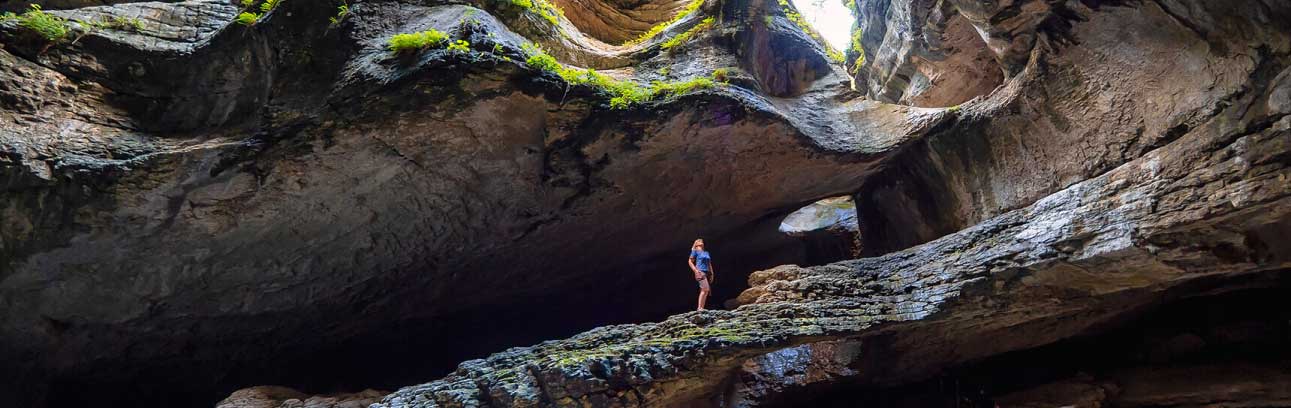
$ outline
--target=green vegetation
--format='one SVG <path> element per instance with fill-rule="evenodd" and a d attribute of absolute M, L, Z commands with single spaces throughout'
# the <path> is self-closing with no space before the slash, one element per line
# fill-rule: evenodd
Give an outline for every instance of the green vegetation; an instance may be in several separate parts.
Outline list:
<path fill-rule="evenodd" d="M 556 26 L 559 24 L 559 16 L 563 16 L 563 11 L 547 0 L 509 0 L 510 4 L 521 9 L 537 14 L 549 22 L 551 25 Z"/>
<path fill-rule="evenodd" d="M 240 4 L 244 10 L 235 17 L 235 22 L 245 26 L 252 26 L 256 24 L 268 13 L 279 6 L 283 0 L 264 0 L 260 2 L 258 7 L 255 7 L 257 0 L 240 0 Z M 254 11 L 259 9 L 259 13 Z"/>
<path fill-rule="evenodd" d="M 858 53 L 863 55 L 863 50 L 861 41 L 861 37 L 862 31 L 858 28 L 854 28 L 852 32 L 850 44 L 849 51 Z"/>
<path fill-rule="evenodd" d="M 625 109 L 633 105 L 660 98 L 683 95 L 701 89 L 712 88 L 720 82 L 711 77 L 698 77 L 683 81 L 673 81 L 669 82 L 655 81 L 648 87 L 629 81 L 616 80 L 591 69 L 566 68 L 553 57 L 536 45 L 526 43 L 523 50 L 530 55 L 526 60 L 527 65 L 540 70 L 554 73 L 571 85 L 586 85 L 608 93 L 611 97 L 609 104 L 612 109 Z"/>
<path fill-rule="evenodd" d="M 448 35 L 441 31 L 432 29 L 430 30 L 414 33 L 395 34 L 388 42 L 388 48 L 392 53 L 397 54 L 407 51 L 411 51 L 440 46 L 448 42 Z"/>
<path fill-rule="evenodd" d="M 459 23 L 470 30 L 477 31 L 481 31 L 482 21 L 478 17 L 474 17 L 477 11 L 476 9 L 468 9 L 463 14 L 461 19 L 459 19 Z"/>
<path fill-rule="evenodd" d="M 557 72 L 562 67 L 555 59 L 539 47 L 531 43 L 522 44 L 523 51 L 530 55 L 525 62 L 530 66 L 545 71 Z"/>
<path fill-rule="evenodd" d="M 470 52 L 471 50 L 469 42 L 462 40 L 458 40 L 447 45 L 446 48 L 448 51 L 455 52 L 463 53 Z"/>
<path fill-rule="evenodd" d="M 838 64 L 843 64 L 846 59 L 843 53 L 826 44 L 825 49 L 827 56 L 833 61 Z"/>
<path fill-rule="evenodd" d="M 694 0 L 686 6 L 669 20 L 654 26 L 637 38 L 626 42 L 621 45 L 634 45 L 642 43 L 660 34 L 668 27 L 698 10 L 705 0 Z"/>
<path fill-rule="evenodd" d="M 851 71 L 854 75 L 866 61 L 864 51 L 861 42 L 861 31 L 858 27 L 854 27 L 852 34 L 848 52 L 856 54 L 856 58 L 851 62 Z"/>
<path fill-rule="evenodd" d="M 661 76 L 665 76 L 666 77 L 668 75 L 670 71 L 670 67 L 665 66 L 660 68 L 656 70 L 656 73 Z"/>
<path fill-rule="evenodd" d="M 266 0 L 260 4 L 260 9 L 261 13 L 267 13 L 275 8 L 280 4 L 282 0 Z"/>
<path fill-rule="evenodd" d="M 255 25 L 258 21 L 260 15 L 254 13 L 248 12 L 242 12 L 235 18 L 235 22 L 242 25 L 246 26 L 250 26 Z"/>
<path fill-rule="evenodd" d="M 329 18 L 330 26 L 334 27 L 337 26 L 347 18 L 349 14 L 349 7 L 347 3 L 344 3 L 337 7 L 337 14 L 334 16 Z"/>
<path fill-rule="evenodd" d="M 71 30 L 68 20 L 43 11 L 39 5 L 34 4 L 30 4 L 30 9 L 19 15 L 10 12 L 0 16 L 0 21 L 5 21 L 16 20 L 20 26 L 37 34 L 49 42 L 57 42 L 66 38 L 69 34 Z"/>
<path fill-rule="evenodd" d="M 713 71 L 712 76 L 713 80 L 724 83 L 728 81 L 730 72 L 730 68 L 718 68 Z"/>
<path fill-rule="evenodd" d="M 813 38 L 817 38 L 812 27 L 809 24 L 790 4 L 788 0 L 778 0 L 779 5 L 781 6 L 786 18 L 798 25 L 803 31 L 809 33 Z"/>
<path fill-rule="evenodd" d="M 129 18 L 117 16 L 110 18 L 105 17 L 100 22 L 92 23 L 94 27 L 102 29 L 113 29 L 123 31 L 137 32 L 143 30 L 143 23 L 137 18 Z"/>
<path fill-rule="evenodd" d="M 673 37 L 661 44 L 661 49 L 667 50 L 685 43 L 696 34 L 710 28 L 714 25 L 715 21 L 714 17 L 707 17 L 699 24 L 683 33 Z"/>

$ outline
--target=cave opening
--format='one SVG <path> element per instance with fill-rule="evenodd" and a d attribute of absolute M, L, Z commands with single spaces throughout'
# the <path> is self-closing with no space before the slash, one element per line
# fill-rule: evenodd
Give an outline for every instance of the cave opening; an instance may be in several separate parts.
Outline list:
<path fill-rule="evenodd" d="M 827 45 L 838 51 L 848 50 L 852 33 L 856 21 L 850 8 L 841 0 L 791 0 L 794 6 L 802 16 L 805 21 L 821 35 Z"/>

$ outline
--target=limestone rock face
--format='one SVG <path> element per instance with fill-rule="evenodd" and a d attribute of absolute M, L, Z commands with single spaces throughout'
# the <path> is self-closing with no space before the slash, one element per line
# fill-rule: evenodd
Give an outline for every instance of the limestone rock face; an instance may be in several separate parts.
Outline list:
<path fill-rule="evenodd" d="M 1274 0 L 1116 2 L 856 0 L 857 44 L 841 67 L 772 0 L 707 1 L 642 43 L 619 46 L 692 4 L 678 1 L 563 0 L 548 2 L 354 2 L 335 25 L 336 5 L 286 0 L 248 26 L 232 22 L 244 8 L 229 0 L 175 2 L 47 2 L 73 28 L 69 39 L 51 45 L 12 19 L 0 26 L 0 365 L 0 400 L 26 406 L 220 406 L 377 406 L 788 406 L 832 403 L 815 395 L 897 395 L 957 370 L 991 371 L 989 361 L 1108 331 L 1165 303 L 1246 290 L 1278 290 L 1291 256 L 1291 6 Z M 1163 405 L 1216 403 L 1224 389 L 1255 406 L 1283 404 L 1285 371 L 1265 361 L 1173 360 L 1171 356 L 1224 356 L 1218 337 L 1176 332 L 1153 353 L 1209 373 L 1175 389 L 1184 371 L 1143 364 L 1058 373 L 973 395 L 1024 404 Z M 862 258 L 813 266 L 810 244 L 775 230 L 789 213 L 822 198 L 851 196 Z M 680 254 L 696 236 L 708 240 L 722 274 L 713 300 L 732 299 L 731 309 L 666 316 L 692 307 L 694 288 Z M 435 46 L 397 53 L 386 47 L 392 35 L 435 29 L 467 44 L 465 50 Z M 89 21 L 139 19 L 136 28 L 105 28 Z M 529 59 L 545 53 L 565 65 L 557 71 Z M 651 95 L 623 99 L 627 80 Z M 1251 372 L 1276 380 L 1250 386 Z M 1275 330 L 1252 338 L 1281 339 Z"/>
<path fill-rule="evenodd" d="M 1001 26 L 977 27 L 984 34 L 1018 29 L 1023 19 L 1037 25 L 1034 32 L 1006 35 L 1015 41 L 1038 36 L 1023 52 L 997 54 L 998 58 L 1019 61 L 1009 64 L 1010 79 L 998 89 L 958 108 L 962 118 L 953 129 L 920 140 L 881 175 L 869 178 L 857 197 L 863 245 L 868 254 L 879 254 L 917 244 L 975 224 L 1006 211 L 1019 208 L 1070 185 L 1108 171 L 1160 147 L 1213 119 L 1245 94 L 1281 83 L 1276 77 L 1283 69 L 1288 46 L 1286 7 L 1264 7 L 1260 2 L 1187 5 L 1155 2 L 1138 5 L 1105 5 L 1098 8 L 1077 3 L 1052 10 L 1041 2 L 1017 2 L 1001 11 L 1003 15 L 983 19 Z M 916 59 L 913 55 L 868 54 L 859 76 L 872 84 L 890 83 L 884 88 L 871 88 L 874 95 L 903 92 L 881 65 Z M 866 42 L 866 49 L 884 52 L 904 49 L 879 41 Z M 961 14 L 983 13 L 983 9 L 960 5 Z M 898 30 L 883 37 L 889 43 L 900 37 Z M 924 47 L 922 40 L 910 40 L 909 47 Z M 1253 21 L 1280 21 L 1269 26 Z M 862 32 L 883 29 L 872 25 Z M 907 2 L 892 2 L 891 8 Z"/>
<path fill-rule="evenodd" d="M 745 24 L 731 15 L 663 54 L 664 35 L 631 47 L 609 46 L 610 34 L 579 30 L 596 13 L 546 21 L 540 11 L 492 1 L 468 6 L 355 1 L 338 25 L 327 24 L 336 8 L 286 0 L 249 27 L 232 21 L 242 8 L 229 0 L 182 1 L 50 6 L 72 29 L 69 39 L 52 45 L 14 20 L 1 22 L 0 153 L 0 347 L 20 405 L 78 405 L 91 394 L 126 406 L 147 398 L 178 405 L 216 401 L 235 386 L 290 382 L 292 374 L 311 376 L 299 384 L 328 383 L 327 374 L 292 364 L 328 350 L 390 340 L 413 347 L 428 338 L 445 345 L 443 360 L 542 337 L 505 338 L 520 324 L 548 325 L 561 335 L 608 321 L 655 319 L 686 308 L 692 291 L 679 250 L 697 236 L 708 236 L 733 272 L 723 297 L 733 297 L 747 271 L 802 259 L 799 241 L 775 233 L 773 219 L 816 199 L 849 193 L 899 148 L 949 119 L 948 113 L 856 99 L 841 68 L 830 65 L 817 44 L 784 56 L 763 48 L 786 49 L 813 41 L 794 25 Z M 607 91 L 527 64 L 533 42 L 570 67 L 602 69 L 606 78 L 642 83 L 704 79 L 723 69 L 719 85 L 664 94 L 617 109 Z M 470 43 L 469 52 L 435 47 L 394 55 L 386 46 L 392 35 L 433 29 Z M 673 36 L 720 12 L 715 1 L 667 30 Z M 722 247 L 722 238 L 764 228 L 766 241 Z M 119 18 L 139 20 L 138 28 L 97 28 L 89 23 Z M 585 307 L 581 302 L 602 305 L 568 320 L 556 311 Z M 653 302 L 656 292 L 687 288 L 673 302 Z M 785 18 L 777 5 L 747 19 Z M 497 321 L 488 329 L 470 331 L 476 316 Z M 158 381 L 183 384 L 171 389 L 141 385 Z M 648 3 L 662 15 L 677 4 Z"/>

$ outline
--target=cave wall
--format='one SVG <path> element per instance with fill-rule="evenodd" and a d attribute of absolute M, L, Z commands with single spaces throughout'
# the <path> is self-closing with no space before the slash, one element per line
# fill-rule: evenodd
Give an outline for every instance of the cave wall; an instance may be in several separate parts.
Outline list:
<path fill-rule="evenodd" d="M 251 27 L 231 23 L 239 8 L 221 0 L 68 5 L 55 14 L 70 18 L 141 17 L 140 31 L 98 30 L 61 44 L 45 44 L 12 20 L 0 25 L 0 145 L 0 363 L 0 399 L 22 406 L 143 405 L 282 404 L 298 399 L 333 405 L 385 395 L 378 407 L 565 405 L 711 406 L 802 401 L 795 387 L 902 387 L 1006 353 L 1041 347 L 1104 329 L 1169 298 L 1206 295 L 1208 281 L 1277 275 L 1290 267 L 1287 145 L 1291 96 L 1289 8 L 1276 2 L 1249 0 L 1233 6 L 1190 1 L 1102 2 L 856 1 L 863 64 L 844 69 L 774 1 L 713 0 L 640 45 L 612 46 L 671 14 L 681 2 L 556 2 L 571 13 L 548 19 L 507 2 L 457 4 L 354 1 L 350 17 L 332 27 L 333 8 L 288 0 Z M 785 265 L 810 258 L 802 244 L 773 230 L 783 215 L 814 200 L 848 194 L 855 197 L 863 258 L 824 265 Z M 696 79 L 726 68 L 726 83 L 614 108 L 612 91 L 530 65 L 533 42 L 565 65 L 639 83 Z M 713 240 L 721 275 L 715 301 L 733 297 L 732 309 L 667 316 L 690 308 L 695 284 L 686 278 L 681 251 L 697 236 Z M 464 53 L 435 47 L 395 56 L 385 45 L 392 35 L 435 28 L 472 45 Z M 708 17 L 716 22 L 683 45 L 664 51 L 662 44 Z M 1119 374 L 1078 378 L 1077 389 L 1094 390 Z"/>
<path fill-rule="evenodd" d="M 1283 21 L 1284 9 L 1260 7 L 1259 1 L 1237 6 L 1202 5 L 1190 8 L 1190 14 L 1182 14 L 1177 4 L 1146 2 L 1088 8 L 1080 4 L 1071 5 L 1074 16 L 1051 11 L 1050 18 L 1069 19 L 1071 26 L 1060 31 L 1039 31 L 1040 39 L 1027 63 L 996 92 L 958 107 L 958 127 L 917 142 L 880 176 L 871 178 L 857 194 L 866 254 L 879 254 L 921 243 L 1030 203 L 1043 196 L 1118 166 L 1174 140 L 1215 116 L 1242 95 L 1279 84 L 1273 80 L 1285 68 L 1289 28 L 1278 24 L 1257 27 L 1239 21 Z M 1241 16 L 1233 10 L 1248 10 L 1253 15 Z M 1159 65 L 1146 61 L 1170 61 Z"/>
<path fill-rule="evenodd" d="M 774 232 L 774 219 L 807 201 L 848 193 L 894 148 L 945 118 L 944 113 L 851 103 L 845 74 L 810 47 L 786 60 L 808 69 L 779 74 L 768 49 L 813 41 L 793 24 L 753 25 L 722 17 L 715 1 L 668 29 L 671 34 L 691 28 L 704 16 L 721 17 L 719 26 L 664 54 L 659 37 L 633 46 L 607 46 L 608 34 L 579 29 L 602 15 L 573 9 L 553 25 L 534 12 L 502 3 L 454 4 L 359 1 L 338 25 L 327 24 L 336 7 L 287 0 L 250 27 L 232 23 L 241 7 L 223 0 L 197 0 L 168 3 L 65 4 L 50 13 L 68 19 L 139 18 L 142 29 L 75 30 L 76 39 L 49 45 L 12 19 L 0 23 L 0 100 L 0 226 L 0 360 L 6 364 L 1 398 L 27 406 L 78 405 L 82 394 L 117 405 L 190 405 L 214 402 L 238 387 L 283 382 L 320 392 L 343 386 L 312 363 L 331 360 L 360 380 L 398 385 L 449 371 L 459 359 L 608 324 L 660 318 L 692 307 L 695 285 L 685 277 L 683 251 L 696 236 L 730 237 L 717 262 L 730 267 L 713 305 L 738 294 L 749 271 L 802 261 L 802 243 Z M 539 44 L 566 65 L 641 84 L 708 78 L 717 68 L 729 68 L 729 82 L 614 109 L 607 91 L 529 66 L 529 42 Z M 434 28 L 473 45 L 467 53 L 435 48 L 395 56 L 386 46 L 392 35 Z M 355 356 L 376 343 L 395 353 L 416 349 L 424 364 L 384 374 L 378 361 Z M 808 114 L 839 118 L 862 113 L 890 121 L 861 133 Z M 680 2 L 637 4 L 653 16 L 669 18 Z M 785 19 L 778 5 L 749 19 Z M 476 321 L 492 316 L 496 326 L 476 331 Z M 804 98 L 772 100 L 782 89 Z M 426 344 L 469 343 L 438 350 Z M 570 299 L 533 308 L 551 297 Z"/>
<path fill-rule="evenodd" d="M 1289 339 L 1284 310 L 1269 307 L 1287 294 L 1285 271 L 1260 282 L 1263 288 L 1250 290 L 1250 278 L 1206 283 L 1207 296 L 1165 299 L 1083 335 L 1038 348 L 1002 354 L 941 371 L 933 377 L 891 388 L 855 380 L 864 368 L 863 353 L 884 351 L 866 348 L 860 340 L 842 348 L 834 342 L 814 343 L 752 359 L 742 367 L 741 379 L 723 405 L 733 407 L 821 406 L 929 407 L 996 406 L 1006 407 L 1103 406 L 1204 406 L 1210 404 L 1235 404 L 1257 406 L 1284 406 L 1291 394 L 1288 382 L 1287 354 L 1282 345 Z M 840 376 L 830 383 L 820 379 Z M 769 362 L 780 363 L 768 370 Z"/>

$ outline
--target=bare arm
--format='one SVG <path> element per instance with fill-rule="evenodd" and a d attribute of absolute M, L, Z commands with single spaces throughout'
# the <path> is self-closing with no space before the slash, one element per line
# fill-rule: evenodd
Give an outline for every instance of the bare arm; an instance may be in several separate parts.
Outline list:
<path fill-rule="evenodd" d="M 698 273 L 698 271 L 697 267 L 695 263 L 695 256 L 694 258 L 693 256 L 688 258 L 688 263 L 693 272 Z"/>

